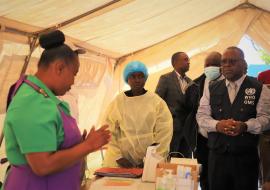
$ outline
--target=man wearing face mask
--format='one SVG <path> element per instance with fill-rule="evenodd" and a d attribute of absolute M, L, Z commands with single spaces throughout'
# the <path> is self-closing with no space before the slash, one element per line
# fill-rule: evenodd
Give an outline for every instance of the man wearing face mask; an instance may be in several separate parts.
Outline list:
<path fill-rule="evenodd" d="M 204 129 L 199 128 L 196 120 L 196 115 L 199 104 L 199 101 L 203 94 L 204 88 L 208 88 L 209 83 L 220 80 L 224 78 L 220 71 L 221 61 L 221 54 L 218 52 L 212 52 L 205 58 L 204 69 L 204 73 L 192 82 L 195 82 L 187 88 L 186 93 L 186 106 L 190 113 L 187 118 L 185 122 L 185 128 L 184 126 L 186 136 L 188 136 L 187 140 L 189 145 L 191 149 L 195 151 L 195 155 L 199 162 L 202 166 L 202 171 L 200 175 L 200 185 L 202 190 L 208 190 L 208 174 L 207 170 L 208 166 L 208 158 L 207 135 L 207 131 L 203 130 Z M 199 132 L 196 131 L 199 130 Z"/>
<path fill-rule="evenodd" d="M 202 97 L 204 88 L 209 85 L 210 80 L 211 81 L 215 81 L 223 79 L 220 68 L 221 64 L 221 55 L 219 52 L 213 51 L 215 52 L 212 52 L 206 57 L 204 65 L 204 73 L 193 81 L 198 84 L 200 88 L 199 92 L 200 94 L 200 98 Z"/>

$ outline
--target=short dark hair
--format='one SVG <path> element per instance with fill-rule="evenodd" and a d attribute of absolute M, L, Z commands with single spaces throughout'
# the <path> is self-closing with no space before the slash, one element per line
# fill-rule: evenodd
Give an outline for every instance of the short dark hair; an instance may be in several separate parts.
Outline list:
<path fill-rule="evenodd" d="M 228 50 L 237 50 L 239 53 L 242 59 L 246 59 L 245 58 L 243 50 L 238 47 L 235 46 L 231 46 L 226 49 Z"/>
<path fill-rule="evenodd" d="M 182 53 L 185 53 L 183 52 L 177 52 L 173 54 L 171 58 L 171 64 L 173 65 L 175 61 L 176 61 L 178 56 Z"/>

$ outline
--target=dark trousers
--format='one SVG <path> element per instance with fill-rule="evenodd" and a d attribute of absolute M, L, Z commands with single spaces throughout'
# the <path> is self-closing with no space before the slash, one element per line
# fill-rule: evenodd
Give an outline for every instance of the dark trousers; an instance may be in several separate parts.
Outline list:
<path fill-rule="evenodd" d="M 197 147 L 196 151 L 195 156 L 200 164 L 202 165 L 202 169 L 200 175 L 200 184 L 201 190 L 209 190 L 208 179 L 208 156 L 209 150 L 207 144 L 208 139 L 204 137 L 200 134 L 198 134 L 197 141 Z"/>
<path fill-rule="evenodd" d="M 226 152 L 224 153 L 217 153 L 210 149 L 209 154 L 209 168 L 208 172 L 209 176 L 209 184 L 210 190 L 258 190 L 258 169 L 259 161 L 258 154 L 257 150 L 254 150 L 254 153 L 242 154 L 234 154 Z"/>
<path fill-rule="evenodd" d="M 191 158 L 192 154 L 191 148 L 188 145 L 184 137 L 180 134 L 174 131 L 173 134 L 173 135 L 170 145 L 170 153 L 173 152 L 178 152 L 182 154 L 184 156 L 179 156 L 179 154 L 174 154 L 174 153 L 170 156 L 180 157 Z"/>
<path fill-rule="evenodd" d="M 260 161 L 261 167 L 260 165 L 262 177 L 263 183 L 268 182 L 270 182 L 270 136 L 269 132 L 266 134 L 261 134 L 259 143 L 260 157 Z"/>

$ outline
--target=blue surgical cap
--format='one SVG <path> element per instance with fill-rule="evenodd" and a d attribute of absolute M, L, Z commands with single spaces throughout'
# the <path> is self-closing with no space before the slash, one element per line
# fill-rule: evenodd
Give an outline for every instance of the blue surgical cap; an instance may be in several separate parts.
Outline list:
<path fill-rule="evenodd" d="M 126 66 L 123 73 L 124 80 L 127 84 L 128 82 L 128 77 L 132 74 L 136 72 L 142 72 L 144 75 L 146 80 L 148 77 L 148 72 L 146 67 L 142 62 L 138 61 L 131 61 L 133 62 L 129 62 Z"/>

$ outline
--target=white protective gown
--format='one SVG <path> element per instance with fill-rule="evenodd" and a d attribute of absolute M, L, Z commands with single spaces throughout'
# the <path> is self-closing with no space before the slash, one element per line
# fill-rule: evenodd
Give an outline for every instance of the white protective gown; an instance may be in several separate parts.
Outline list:
<path fill-rule="evenodd" d="M 155 142 L 160 143 L 160 145 L 156 152 L 163 156 L 167 156 L 172 136 L 173 128 L 172 117 L 167 105 L 157 94 L 148 91 L 141 96 L 127 97 L 124 92 L 118 95 L 109 106 L 105 115 L 105 123 L 109 124 L 112 133 L 112 137 L 105 155 L 103 166 L 106 167 L 118 167 L 116 160 L 122 157 L 127 159 L 135 166 L 141 164 L 143 159 L 145 156 L 147 147 Z"/>

